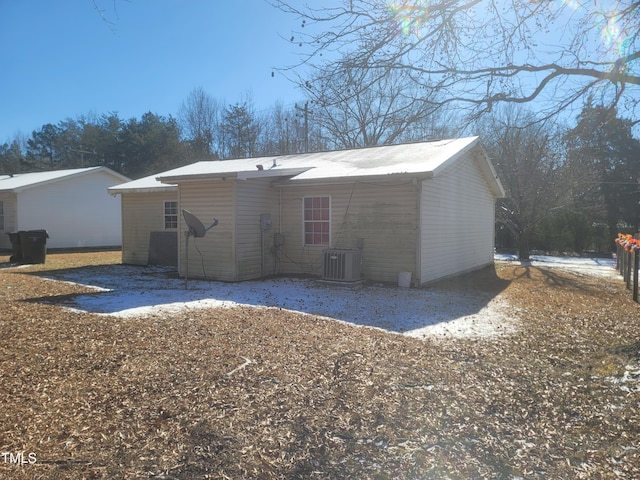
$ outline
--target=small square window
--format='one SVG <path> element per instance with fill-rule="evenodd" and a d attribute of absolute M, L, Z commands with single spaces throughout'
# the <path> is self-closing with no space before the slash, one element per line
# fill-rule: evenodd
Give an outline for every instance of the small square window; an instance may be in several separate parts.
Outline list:
<path fill-rule="evenodd" d="M 164 229 L 178 229 L 178 201 L 164 201 Z"/>

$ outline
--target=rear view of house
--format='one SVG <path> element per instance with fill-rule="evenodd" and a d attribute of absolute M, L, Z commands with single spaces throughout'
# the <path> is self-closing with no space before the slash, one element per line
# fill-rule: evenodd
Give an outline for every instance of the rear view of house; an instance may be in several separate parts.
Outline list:
<path fill-rule="evenodd" d="M 53 248 L 115 247 L 121 246 L 121 217 L 120 198 L 108 194 L 107 188 L 129 180 L 128 178 L 106 167 L 96 167 L 7 175 L 0 175 L 0 248 L 7 249 L 12 247 L 7 233 L 14 231 L 45 229 L 49 235 L 47 246 Z"/>
<path fill-rule="evenodd" d="M 304 274 L 333 279 L 397 282 L 400 274 L 411 277 L 412 284 L 417 286 L 485 266 L 493 262 L 495 200 L 505 193 L 477 137 L 461 139 L 239 160 L 201 162 L 158 174 L 156 181 L 174 189 L 177 211 L 188 210 L 207 224 L 215 216 L 220 224 L 203 238 L 194 239 L 189 245 L 189 276 L 228 281 L 242 281 L 274 274 Z M 138 190 L 135 204 L 123 204 L 124 237 L 131 236 L 128 220 L 140 214 L 147 199 L 153 203 L 154 212 L 161 212 L 161 199 L 151 186 Z M 182 215 L 178 214 L 175 225 L 179 270 L 183 275 L 187 272 L 185 226 Z M 124 193 L 131 183 L 110 189 L 114 193 Z M 132 257 L 125 242 L 122 261 Z M 149 242 L 148 234 L 140 243 Z"/>

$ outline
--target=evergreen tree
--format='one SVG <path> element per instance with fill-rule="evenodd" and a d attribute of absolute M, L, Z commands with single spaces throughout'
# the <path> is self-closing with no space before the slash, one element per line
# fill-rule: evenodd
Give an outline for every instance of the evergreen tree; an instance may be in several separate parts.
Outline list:
<path fill-rule="evenodd" d="M 589 102 L 578 117 L 576 127 L 567 133 L 566 138 L 569 151 L 568 158 L 576 180 L 574 194 L 575 199 L 593 214 L 595 220 L 604 221 L 608 226 L 613 249 L 613 242 L 620 228 L 630 227 L 637 231 L 640 226 L 640 142 L 632 136 L 632 121 L 618 117 L 617 109 L 612 107 L 596 106 Z"/>
<path fill-rule="evenodd" d="M 226 148 L 226 158 L 247 158 L 259 155 L 258 146 L 258 142 L 261 131 L 261 126 L 256 118 L 248 101 L 242 103 L 237 103 L 228 107 L 224 110 L 222 130 L 224 135 L 224 141 Z"/>
<path fill-rule="evenodd" d="M 27 140 L 27 163 L 30 168 L 37 170 L 52 170 L 59 167 L 62 155 L 59 145 L 58 137 L 59 133 L 57 128 L 52 124 L 44 124 L 39 131 L 33 131 L 31 138 Z"/>
<path fill-rule="evenodd" d="M 20 173 L 22 170 L 22 165 L 24 158 L 18 139 L 14 139 L 11 143 L 5 143 L 0 146 L 0 174 L 11 174 Z"/>
<path fill-rule="evenodd" d="M 184 145 L 180 139 L 180 130 L 176 121 L 172 117 L 166 118 L 149 112 L 144 114 L 140 120 L 133 118 L 127 122 L 123 132 L 124 174 L 136 178 L 180 166 L 188 162 L 188 158 Z"/>

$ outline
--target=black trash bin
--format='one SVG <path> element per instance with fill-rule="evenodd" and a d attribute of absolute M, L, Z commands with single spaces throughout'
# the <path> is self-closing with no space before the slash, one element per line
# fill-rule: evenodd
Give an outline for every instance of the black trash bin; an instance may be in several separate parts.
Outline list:
<path fill-rule="evenodd" d="M 22 257 L 21 263 L 30 264 L 45 263 L 46 255 L 46 242 L 49 237 L 46 230 L 32 230 L 28 231 L 23 231 L 19 232 L 20 242 Z"/>
<path fill-rule="evenodd" d="M 7 234 L 9 237 L 12 247 L 12 254 L 10 258 L 11 263 L 22 263 L 22 252 L 20 240 L 20 234 L 19 230 L 14 232 L 8 232 Z"/>

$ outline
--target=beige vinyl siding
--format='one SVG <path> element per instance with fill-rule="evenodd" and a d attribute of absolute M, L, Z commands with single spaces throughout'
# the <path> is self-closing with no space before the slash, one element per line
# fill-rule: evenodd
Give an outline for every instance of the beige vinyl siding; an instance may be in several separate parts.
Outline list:
<path fill-rule="evenodd" d="M 322 275 L 322 253 L 326 246 L 303 246 L 303 196 L 331 196 L 331 248 L 357 248 L 359 238 L 364 239 L 362 274 L 366 279 L 385 282 L 397 282 L 398 273 L 404 271 L 415 272 L 417 200 L 417 188 L 411 180 L 389 181 L 377 181 L 335 185 L 308 185 L 282 188 L 282 232 L 285 238 L 281 263 L 281 273 Z"/>
<path fill-rule="evenodd" d="M 303 231 L 303 197 L 308 196 L 331 196 L 333 204 L 335 194 L 339 198 L 344 198 L 346 187 L 326 186 L 305 186 L 299 187 L 281 187 L 280 213 L 280 231 L 284 238 L 284 244 L 281 248 L 280 257 L 280 273 L 289 274 L 300 274 L 321 275 L 321 259 L 322 251 L 327 247 L 319 246 L 304 246 Z M 332 226 L 336 217 L 332 215 Z"/>
<path fill-rule="evenodd" d="M 0 202 L 3 202 L 3 212 L 4 228 L 0 230 L 0 249 L 11 249 L 12 247 L 9 237 L 7 233 L 18 230 L 17 219 L 17 199 L 15 193 L 0 193 Z"/>
<path fill-rule="evenodd" d="M 493 261 L 494 231 L 494 198 L 488 187 L 486 180 L 472 156 L 467 156 L 433 178 L 424 180 L 422 184 L 421 215 L 421 283 L 425 283 L 485 266 Z"/>
<path fill-rule="evenodd" d="M 205 278 L 210 280 L 237 281 L 235 258 L 235 180 L 212 180 L 185 183 L 179 184 L 179 208 L 188 210 L 201 220 L 205 227 L 209 226 L 213 217 L 218 218 L 219 224 L 208 232 L 203 238 L 189 238 L 189 260 L 188 273 L 190 278 Z M 181 275 L 185 275 L 186 244 L 184 232 L 186 228 L 183 217 L 180 213 L 178 230 L 179 260 L 179 270 Z"/>
<path fill-rule="evenodd" d="M 246 181 L 237 181 L 236 186 L 236 255 L 237 281 L 259 278 L 262 274 L 267 275 L 275 273 L 275 259 L 272 251 L 273 243 L 273 236 L 279 223 L 279 214 L 278 201 L 279 191 L 271 186 L 272 179 L 255 179 Z M 260 223 L 260 215 L 266 213 L 271 214 L 272 226 L 270 230 L 261 234 Z"/>
<path fill-rule="evenodd" d="M 159 193 L 122 193 L 122 216 L 123 228 L 122 263 L 129 264 L 147 265 L 150 234 L 153 231 L 164 231 L 164 201 L 178 201 L 177 192 Z"/>

